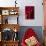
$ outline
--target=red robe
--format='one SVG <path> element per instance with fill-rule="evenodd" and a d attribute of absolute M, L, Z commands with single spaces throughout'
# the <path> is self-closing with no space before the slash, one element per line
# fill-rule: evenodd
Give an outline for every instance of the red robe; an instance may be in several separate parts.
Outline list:
<path fill-rule="evenodd" d="M 26 29 L 28 30 L 26 31 L 21 43 L 22 46 L 26 46 L 25 39 L 29 39 L 28 38 L 33 36 L 36 37 L 37 37 L 37 36 L 33 29 L 29 28 L 30 29 Z M 41 46 L 39 42 L 34 46 Z"/>

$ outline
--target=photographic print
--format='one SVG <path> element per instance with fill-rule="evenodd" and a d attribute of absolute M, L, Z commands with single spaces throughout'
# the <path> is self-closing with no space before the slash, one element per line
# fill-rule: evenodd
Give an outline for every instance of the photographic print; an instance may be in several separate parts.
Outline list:
<path fill-rule="evenodd" d="M 28 19 L 34 19 L 34 6 L 25 6 L 25 18 Z"/>

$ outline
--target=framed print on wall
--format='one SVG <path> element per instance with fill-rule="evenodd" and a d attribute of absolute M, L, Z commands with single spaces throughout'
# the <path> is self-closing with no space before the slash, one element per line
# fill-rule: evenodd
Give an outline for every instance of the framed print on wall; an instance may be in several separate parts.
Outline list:
<path fill-rule="evenodd" d="M 25 6 L 25 18 L 28 19 L 34 19 L 34 6 Z"/>
<path fill-rule="evenodd" d="M 18 16 L 10 16 L 8 19 L 8 24 L 18 24 Z"/>
<path fill-rule="evenodd" d="M 9 10 L 2 10 L 2 15 L 9 15 Z"/>

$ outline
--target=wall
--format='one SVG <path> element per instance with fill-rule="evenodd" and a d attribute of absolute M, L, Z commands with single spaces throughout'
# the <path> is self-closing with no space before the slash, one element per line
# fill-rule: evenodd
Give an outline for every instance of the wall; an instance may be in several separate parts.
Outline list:
<path fill-rule="evenodd" d="M 29 26 L 42 26 L 43 24 L 43 11 L 42 0 L 31 0 L 33 1 L 27 0 L 24 1 L 22 0 L 24 2 L 19 1 L 21 2 L 20 15 L 21 20 L 19 19 L 22 26 L 26 26 L 24 25 Z M 33 20 L 26 20 L 25 17 L 25 6 L 29 6 L 27 5 L 34 6 L 35 6 L 35 19 Z M 22 10 L 21 11 L 21 9 L 22 9 Z"/>
<path fill-rule="evenodd" d="M 19 19 L 19 24 L 22 26 L 43 26 L 43 11 L 42 0 L 30 0 L 32 1 L 28 0 L 20 0 L 22 1 L 18 0 L 17 0 L 18 4 L 19 8 L 20 6 L 19 12 L 19 16 L 20 14 Z M 35 6 L 35 19 L 33 20 L 26 20 L 25 17 L 25 6 L 29 6 L 27 5 L 31 6 Z M 15 5 L 14 1 L 16 0 L 8 0 L 10 1 L 6 0 L 0 0 L 0 6 L 5 7 L 3 6 L 8 7 L 6 6 L 10 7 L 8 6 L 14 6 Z M 20 20 L 20 18 L 21 18 L 21 19 Z"/>

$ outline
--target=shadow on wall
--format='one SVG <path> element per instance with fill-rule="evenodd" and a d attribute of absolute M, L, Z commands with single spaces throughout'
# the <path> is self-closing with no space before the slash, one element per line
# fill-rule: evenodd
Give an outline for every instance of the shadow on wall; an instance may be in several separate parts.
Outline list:
<path fill-rule="evenodd" d="M 20 29 L 19 33 L 19 37 L 20 43 L 22 39 L 24 34 L 28 28 L 31 28 L 35 31 L 40 42 L 43 43 L 43 33 L 42 26 L 21 26 Z"/>

